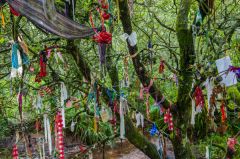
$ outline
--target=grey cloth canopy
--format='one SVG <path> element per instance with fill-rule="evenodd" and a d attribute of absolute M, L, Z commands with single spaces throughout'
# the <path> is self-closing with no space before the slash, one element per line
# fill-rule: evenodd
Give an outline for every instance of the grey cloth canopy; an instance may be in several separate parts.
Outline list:
<path fill-rule="evenodd" d="M 85 26 L 78 23 L 64 16 L 57 12 L 54 4 L 54 0 L 6 0 L 13 9 L 28 19 L 35 25 L 49 32 L 68 39 L 74 39 L 83 38 L 91 36 L 95 34 L 94 30 L 90 27 Z"/>

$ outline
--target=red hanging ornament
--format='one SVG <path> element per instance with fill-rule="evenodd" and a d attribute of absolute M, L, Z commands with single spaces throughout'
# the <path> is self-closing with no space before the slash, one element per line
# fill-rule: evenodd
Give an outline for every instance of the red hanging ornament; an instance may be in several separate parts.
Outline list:
<path fill-rule="evenodd" d="M 169 131 L 173 131 L 173 122 L 172 115 L 170 111 L 170 109 L 168 109 L 164 115 L 164 123 L 168 124 L 168 127 Z"/>
<path fill-rule="evenodd" d="M 19 14 L 13 7 L 9 5 L 10 9 L 10 11 L 13 15 L 18 16 L 20 16 L 20 12 Z"/>
<path fill-rule="evenodd" d="M 60 159 L 64 159 L 64 147 L 63 132 L 63 122 L 61 112 L 58 112 L 55 119 L 55 130 L 56 138 L 55 143 L 56 141 L 56 147 L 59 153 L 59 157 Z"/>
<path fill-rule="evenodd" d="M 226 114 L 224 101 L 222 101 L 221 108 L 221 119 L 223 123 L 225 122 L 227 118 Z"/>
<path fill-rule="evenodd" d="M 164 68 L 165 68 L 164 64 L 164 60 L 161 60 L 159 67 L 159 72 L 160 74 L 164 72 Z"/>
<path fill-rule="evenodd" d="M 18 149 L 16 144 L 14 144 L 12 152 L 12 155 L 13 159 L 18 159 L 18 154 L 19 156 L 18 152 Z"/>

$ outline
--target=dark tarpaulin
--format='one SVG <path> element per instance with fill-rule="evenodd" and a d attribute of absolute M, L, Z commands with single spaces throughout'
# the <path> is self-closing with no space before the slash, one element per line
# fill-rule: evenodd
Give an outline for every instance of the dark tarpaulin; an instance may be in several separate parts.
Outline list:
<path fill-rule="evenodd" d="M 83 38 L 91 36 L 95 34 L 94 30 L 92 28 L 79 24 L 76 22 L 64 16 L 57 12 L 54 4 L 54 0 L 6 0 L 14 9 L 15 10 L 28 19 L 35 25 L 49 32 L 68 39 L 72 39 Z"/>

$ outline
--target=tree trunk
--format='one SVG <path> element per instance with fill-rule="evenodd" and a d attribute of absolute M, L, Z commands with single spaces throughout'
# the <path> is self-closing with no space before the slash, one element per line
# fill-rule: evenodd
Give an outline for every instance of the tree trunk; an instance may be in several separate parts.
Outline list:
<path fill-rule="evenodd" d="M 192 2 L 192 0 L 181 0 L 180 7 L 177 19 L 176 29 L 177 33 L 177 37 L 180 49 L 180 65 L 179 82 L 177 102 L 175 111 L 173 114 L 176 133 L 175 133 L 173 141 L 174 151 L 176 159 L 189 159 L 193 158 L 187 136 L 189 135 L 187 131 L 190 127 L 189 128 L 189 123 L 191 116 L 191 101 L 190 94 L 192 86 L 193 78 L 193 67 L 195 59 L 194 42 L 192 32 L 192 30 L 188 28 L 188 16 Z"/>

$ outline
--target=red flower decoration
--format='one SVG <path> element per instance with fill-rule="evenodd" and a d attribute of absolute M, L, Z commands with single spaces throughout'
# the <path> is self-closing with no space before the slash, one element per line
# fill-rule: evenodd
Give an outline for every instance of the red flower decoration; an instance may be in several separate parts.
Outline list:
<path fill-rule="evenodd" d="M 100 32 L 93 36 L 95 37 L 93 37 L 94 41 L 96 41 L 98 43 L 110 44 L 112 40 L 112 34 L 108 32 L 104 31 L 102 31 Z"/>

